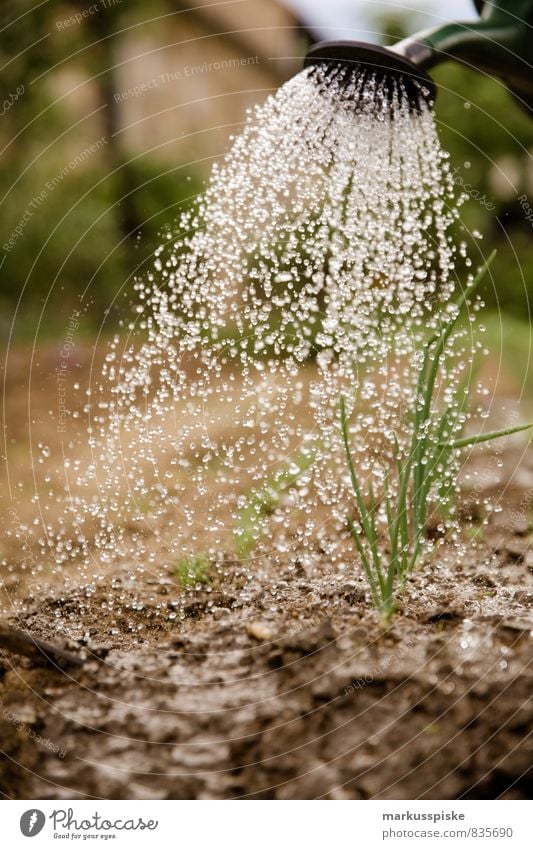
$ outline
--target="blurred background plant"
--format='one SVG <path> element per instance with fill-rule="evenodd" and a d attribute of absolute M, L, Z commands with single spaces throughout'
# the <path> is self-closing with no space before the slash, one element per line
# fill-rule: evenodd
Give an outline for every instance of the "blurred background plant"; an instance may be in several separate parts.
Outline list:
<path fill-rule="evenodd" d="M 80 332 L 92 334 L 113 306 L 121 289 L 131 299 L 131 277 L 148 262 L 181 210 L 199 193 L 214 158 L 224 153 L 228 135 L 242 124 L 246 109 L 279 85 L 298 68 L 295 45 L 302 32 L 294 15 L 275 2 L 224 4 L 220 7 L 174 0 L 72 0 L 35 4 L 30 0 L 7 0 L 2 5 L 0 27 L 2 121 L 0 126 L 1 268 L 1 335 L 7 338 L 17 313 L 16 335 L 33 336 L 43 307 L 45 316 L 38 333 L 53 337 L 82 296 L 87 311 Z"/>
<path fill-rule="evenodd" d="M 199 0 L 183 3 L 176 0 L 71 0 L 36 4 L 29 0 L 4 0 L 0 14 L 1 88 L 0 104 L 1 288 L 1 338 L 55 337 L 81 298 L 84 316 L 79 333 L 91 336 L 104 320 L 110 332 L 132 296 L 134 275 L 148 273 L 156 245 L 172 236 L 177 214 L 200 192 L 213 162 L 225 152 L 230 134 L 238 132 L 247 110 L 299 69 L 308 42 L 331 34 L 320 30 L 321 3 L 304 0 L 285 5 L 273 0 L 241 0 L 215 5 Z M 530 299 L 533 295 L 533 223 L 525 213 L 524 195 L 533 207 L 533 124 L 498 82 L 448 62 L 434 73 L 440 88 L 436 112 L 444 147 L 449 151 L 457 185 L 470 196 L 462 214 L 463 235 L 475 263 L 494 246 L 499 250 L 493 269 L 498 291 L 485 287 L 483 297 L 494 315 L 486 320 L 489 336 L 505 352 L 505 338 L 512 337 L 509 356 L 533 390 L 528 364 Z M 387 15 L 376 14 L 376 5 L 353 2 L 354 28 L 365 24 L 370 40 L 391 43 L 423 25 L 418 14 L 387 5 Z M 352 11 L 344 4 L 344 21 Z"/>
<path fill-rule="evenodd" d="M 533 390 L 531 315 L 533 295 L 533 219 L 528 216 L 524 196 L 531 202 L 533 195 L 533 121 L 518 105 L 501 83 L 488 76 L 474 72 L 459 64 L 448 62 L 431 72 L 438 85 L 437 120 L 444 150 L 448 150 L 457 188 L 468 196 L 461 212 L 461 231 L 474 265 L 496 247 L 497 253 L 492 268 L 495 285 L 487 280 L 479 289 L 487 308 L 484 314 L 485 338 L 495 372 L 503 365 L 516 390 L 524 391 L 531 397 Z M 403 13 L 377 17 L 375 24 L 384 44 L 392 44 L 420 28 L 420 20 Z"/>

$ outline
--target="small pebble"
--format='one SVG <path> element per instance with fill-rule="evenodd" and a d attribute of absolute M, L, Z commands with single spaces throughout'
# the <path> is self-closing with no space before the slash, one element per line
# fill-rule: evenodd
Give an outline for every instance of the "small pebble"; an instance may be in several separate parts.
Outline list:
<path fill-rule="evenodd" d="M 211 610 L 212 615 L 215 620 L 220 620 L 230 615 L 231 613 L 230 608 L 221 607 L 216 607 Z"/>
<path fill-rule="evenodd" d="M 273 637 L 273 632 L 265 623 L 259 622 L 251 622 L 246 627 L 247 634 L 251 637 L 259 641 L 270 641 Z"/>

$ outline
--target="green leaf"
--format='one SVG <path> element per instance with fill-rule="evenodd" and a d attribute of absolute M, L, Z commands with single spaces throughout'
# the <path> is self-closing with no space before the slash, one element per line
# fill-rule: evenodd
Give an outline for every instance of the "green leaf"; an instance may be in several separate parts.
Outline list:
<path fill-rule="evenodd" d="M 366 507 L 363 497 L 360 485 L 351 454 L 349 438 L 345 399 L 341 395 L 339 407 L 340 406 L 341 427 L 345 452 L 353 489 L 360 516 L 360 521 L 370 546 L 375 574 L 381 588 L 383 592 L 384 584 L 384 580 L 382 572 L 375 525 L 373 519 Z"/>
<path fill-rule="evenodd" d="M 527 424 L 488 433 L 475 435 L 476 436 L 462 438 L 451 442 L 439 442 L 438 445 L 444 448 L 452 448 L 457 449 L 490 441 L 499 438 L 524 431 L 533 428 L 533 423 Z"/>

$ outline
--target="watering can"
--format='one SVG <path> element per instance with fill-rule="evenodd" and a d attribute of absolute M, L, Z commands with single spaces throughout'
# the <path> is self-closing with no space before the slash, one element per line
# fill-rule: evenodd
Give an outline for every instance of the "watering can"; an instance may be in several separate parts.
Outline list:
<path fill-rule="evenodd" d="M 351 67 L 358 65 L 381 74 L 388 78 L 401 77 L 409 95 L 423 93 L 431 103 L 435 98 L 435 85 L 427 72 L 437 65 L 449 60 L 461 62 L 469 67 L 499 78 L 513 94 L 520 106 L 533 116 L 533 0 L 499 0 L 492 2 L 485 0 L 473 0 L 480 15 L 479 21 L 470 23 L 451 23 L 420 32 L 397 43 L 394 47 L 386 48 L 361 42 L 341 41 L 321 42 L 311 48 L 305 60 L 305 66 L 345 64 Z"/>

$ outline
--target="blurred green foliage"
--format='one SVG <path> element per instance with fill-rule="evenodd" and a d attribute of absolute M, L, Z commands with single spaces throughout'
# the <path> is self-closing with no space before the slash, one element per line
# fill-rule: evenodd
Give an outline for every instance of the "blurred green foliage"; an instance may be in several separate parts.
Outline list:
<path fill-rule="evenodd" d="M 482 292 L 488 305 L 525 319 L 529 318 L 533 293 L 533 225 L 527 218 L 519 198 L 524 195 L 533 198 L 533 120 L 523 111 L 500 82 L 448 62 L 434 72 L 434 76 L 440 86 L 436 110 L 443 146 L 450 154 L 452 170 L 456 177 L 458 188 L 463 188 L 469 197 L 462 210 L 461 216 L 468 241 L 472 241 L 472 232 L 477 231 L 483 235 L 483 242 L 478 243 L 478 249 L 486 253 L 495 246 L 499 251 L 493 267 L 493 283 L 487 281 Z M 471 249 L 472 258 L 476 260 L 476 246 Z"/>
<path fill-rule="evenodd" d="M 436 116 L 443 147 L 450 155 L 450 162 L 458 191 L 462 189 L 468 197 L 461 211 L 462 235 L 475 264 L 496 247 L 499 253 L 492 267 L 491 280 L 486 281 L 481 292 L 488 306 L 529 322 L 533 297 L 533 224 L 527 220 L 520 198 L 526 194 L 533 207 L 533 120 L 518 104 L 502 83 L 482 73 L 477 73 L 457 63 L 447 62 L 430 72 L 438 85 Z M 381 15 L 375 18 L 375 30 L 381 33 L 383 44 L 392 44 L 417 30 L 417 21 L 406 13 Z M 474 233 L 483 235 L 480 240 Z"/>
<path fill-rule="evenodd" d="M 531 319 L 533 304 L 533 226 L 519 198 L 527 196 L 529 207 L 533 206 L 533 122 L 499 81 L 455 63 L 448 62 L 430 72 L 438 85 L 436 116 L 443 147 L 448 152 L 457 187 L 466 193 L 467 199 L 461 210 L 460 238 L 467 243 L 469 253 L 475 266 L 495 248 L 498 252 L 480 292 L 487 307 L 482 320 L 486 328 L 485 343 L 498 370 L 503 366 L 503 388 L 530 397 L 533 392 L 531 361 L 532 340 Z M 392 44 L 419 29 L 415 20 L 404 13 L 400 15 L 386 15 L 375 18 L 375 30 L 383 34 L 383 44 Z"/>
<path fill-rule="evenodd" d="M 92 334 L 109 312 L 118 294 L 123 294 L 136 269 L 148 263 L 164 226 L 173 221 L 183 204 L 202 189 L 201 175 L 190 175 L 179 162 L 170 164 L 132 153 L 116 136 L 117 116 L 113 95 L 118 87 L 113 70 L 120 58 L 120 31 L 139 21 L 139 11 L 147 9 L 144 0 L 105 1 L 105 8 L 62 30 L 61 22 L 89 7 L 83 0 L 34 4 L 33 0 L 3 0 L 0 12 L 0 49 L 3 71 L 0 81 L 0 203 L 1 207 L 0 228 L 0 338 L 8 338 L 16 318 L 16 336 L 55 334 L 83 295 L 84 321 L 80 332 Z M 64 72 L 72 74 L 74 85 L 93 77 L 90 98 L 96 102 L 87 108 L 88 119 L 73 119 L 54 80 Z M 170 9 L 166 0 L 150 3 L 150 17 Z M 79 95 L 88 99 L 82 85 Z M 45 318 L 38 328 L 41 310 Z"/>

